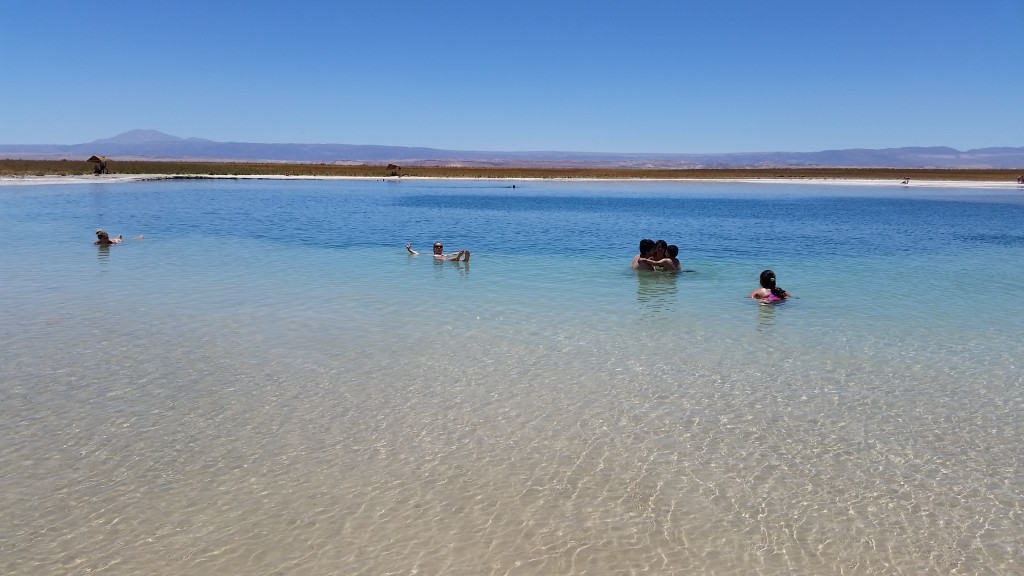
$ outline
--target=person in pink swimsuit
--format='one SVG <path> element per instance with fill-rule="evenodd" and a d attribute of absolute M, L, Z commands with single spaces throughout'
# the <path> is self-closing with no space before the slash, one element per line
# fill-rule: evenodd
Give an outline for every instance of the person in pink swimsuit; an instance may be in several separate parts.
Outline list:
<path fill-rule="evenodd" d="M 776 285 L 776 275 L 771 269 L 763 271 L 760 275 L 760 288 L 753 291 L 748 297 L 763 303 L 774 302 L 780 302 L 793 296 Z"/>

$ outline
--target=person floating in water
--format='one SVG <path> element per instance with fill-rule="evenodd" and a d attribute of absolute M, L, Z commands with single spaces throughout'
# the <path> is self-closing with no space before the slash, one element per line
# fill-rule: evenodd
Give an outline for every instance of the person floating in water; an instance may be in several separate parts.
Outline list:
<path fill-rule="evenodd" d="M 119 244 L 123 242 L 123 235 L 119 235 L 114 238 L 110 238 L 108 233 L 101 229 L 97 229 L 96 232 L 97 240 L 93 243 L 96 245 L 103 246 L 107 246 Z M 140 240 L 144 239 L 144 235 L 139 235 L 132 238 L 132 240 Z"/>
<path fill-rule="evenodd" d="M 776 278 L 775 273 L 769 269 L 763 271 L 760 275 L 760 288 L 753 291 L 749 296 L 751 298 L 762 303 L 783 301 L 793 296 L 776 285 Z"/>
<path fill-rule="evenodd" d="M 455 253 L 444 253 L 443 248 L 443 244 L 440 242 L 435 242 L 433 246 L 433 256 L 435 260 L 443 260 L 457 262 L 468 262 L 471 254 L 469 250 L 460 250 Z M 419 253 L 411 248 L 411 243 L 407 243 L 406 247 L 408 252 L 413 255 L 418 255 Z"/>
<path fill-rule="evenodd" d="M 96 245 L 103 246 L 107 246 L 119 244 L 123 241 L 123 236 L 119 235 L 111 240 L 108 233 L 102 229 L 98 229 L 96 232 L 97 240 L 93 243 Z"/>

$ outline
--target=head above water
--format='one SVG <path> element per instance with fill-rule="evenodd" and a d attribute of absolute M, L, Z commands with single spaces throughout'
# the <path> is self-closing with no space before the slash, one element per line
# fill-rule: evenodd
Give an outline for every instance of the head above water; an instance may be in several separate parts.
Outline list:
<path fill-rule="evenodd" d="M 443 244 L 440 242 L 435 242 L 433 246 L 433 250 L 436 252 L 441 251 L 443 251 Z"/>
<path fill-rule="evenodd" d="M 655 246 L 655 242 L 650 239 L 642 239 L 639 244 L 639 250 L 641 255 L 646 256 L 650 254 L 653 250 Z"/>
<path fill-rule="evenodd" d="M 667 254 L 670 258 L 677 258 L 679 250 L 677 245 L 668 245 L 666 250 Z"/>
<path fill-rule="evenodd" d="M 768 269 L 762 272 L 759 279 L 761 287 L 769 290 L 771 294 L 780 299 L 784 299 L 788 297 L 788 294 L 784 290 L 777 286 L 775 273 L 772 270 Z"/>

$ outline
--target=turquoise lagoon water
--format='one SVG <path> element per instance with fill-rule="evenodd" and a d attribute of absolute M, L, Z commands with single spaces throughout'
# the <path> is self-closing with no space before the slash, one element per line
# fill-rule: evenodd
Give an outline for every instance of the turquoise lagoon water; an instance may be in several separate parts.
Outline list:
<path fill-rule="evenodd" d="M 252 181 L 238 180 L 0 187 L 0 223 L 11 240 L 0 257 L 0 574 L 1015 574 L 1024 571 L 1024 307 L 1024 192 L 1006 190 L 768 183 L 516 182 L 446 181 Z M 627 264 L 643 236 L 680 245 L 682 274 L 632 273 Z M 765 267 L 798 299 L 762 307 L 745 297 Z M 436 263 L 426 254 L 435 239 L 473 252 L 470 264 Z M 91 244 L 96 227 L 145 239 L 101 250 Z M 408 256 L 406 241 L 426 255 Z"/>

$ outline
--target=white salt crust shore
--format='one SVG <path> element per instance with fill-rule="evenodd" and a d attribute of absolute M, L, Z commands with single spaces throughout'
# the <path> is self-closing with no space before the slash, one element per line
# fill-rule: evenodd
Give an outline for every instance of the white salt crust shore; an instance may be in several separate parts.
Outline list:
<path fill-rule="evenodd" d="M 0 186 L 16 186 L 115 183 L 181 179 L 212 180 L 220 179 L 231 180 L 363 180 L 367 181 L 386 180 L 431 180 L 534 181 L 639 181 L 720 182 L 793 184 L 815 184 L 926 188 L 1018 189 L 1024 190 L 1024 185 L 1013 182 L 982 181 L 928 180 L 913 181 L 904 185 L 901 180 L 829 178 L 781 178 L 661 179 L 565 178 L 445 178 L 407 176 L 379 178 L 344 176 L 238 175 L 165 175 L 161 174 L 139 175 L 128 175 L 111 174 L 107 175 L 33 176 L 0 176 Z"/>

